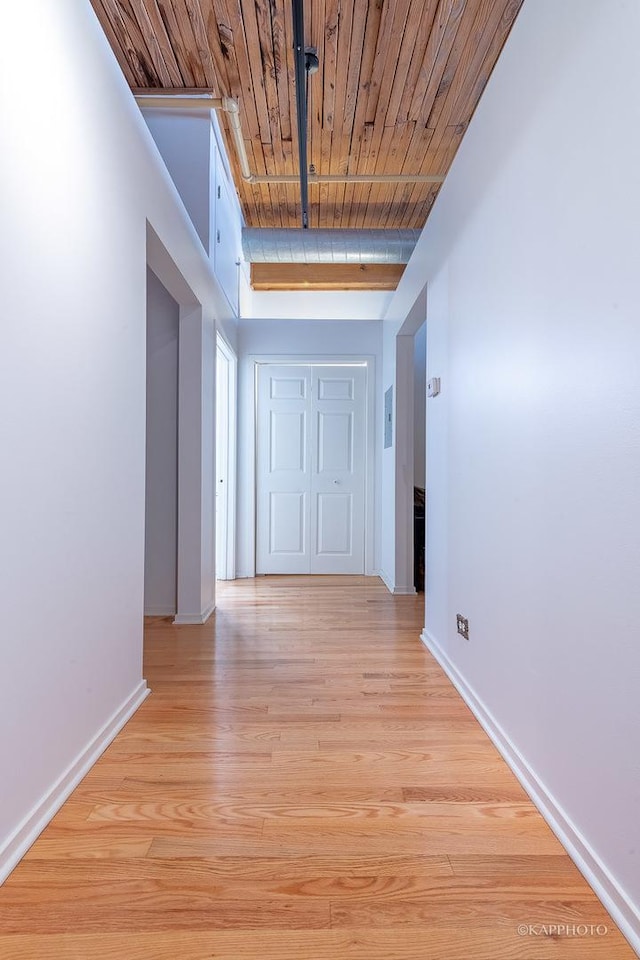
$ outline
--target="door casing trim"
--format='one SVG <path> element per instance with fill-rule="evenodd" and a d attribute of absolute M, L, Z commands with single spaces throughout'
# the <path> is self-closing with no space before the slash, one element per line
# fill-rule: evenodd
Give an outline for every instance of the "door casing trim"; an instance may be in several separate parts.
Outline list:
<path fill-rule="evenodd" d="M 250 422 L 248 426 L 252 436 L 252 454 L 249 461 L 250 476 L 248 480 L 252 493 L 251 500 L 252 516 L 247 528 L 252 539 L 250 552 L 252 569 L 244 571 L 240 575 L 256 577 L 257 514 L 257 415 L 258 393 L 257 388 L 258 366 L 271 364 L 286 365 L 363 365 L 366 369 L 366 403 L 365 504 L 365 532 L 364 567 L 366 576 L 376 576 L 375 561 L 375 389 L 376 380 L 375 356 L 370 354 L 314 355 L 250 354 L 246 358 L 251 374 L 252 401 L 249 412 Z"/>
<path fill-rule="evenodd" d="M 227 450 L 227 461 L 226 465 L 227 481 L 226 499 L 227 505 L 227 517 L 224 532 L 224 542 L 222 546 L 224 561 L 222 570 L 216 569 L 216 579 L 229 580 L 236 578 L 236 527 L 237 455 L 237 402 L 238 380 L 238 356 L 221 333 L 217 330 L 216 345 L 216 354 L 221 353 L 228 366 L 228 376 L 227 407 L 228 417 L 226 442 Z M 216 539 L 215 543 L 216 561 L 218 556 L 218 540 L 219 532 L 216 525 Z M 218 483 L 218 465 L 216 461 L 215 483 Z M 218 415 L 217 402 L 216 404 L 216 428 Z M 216 453 L 218 441 L 216 430 Z"/>

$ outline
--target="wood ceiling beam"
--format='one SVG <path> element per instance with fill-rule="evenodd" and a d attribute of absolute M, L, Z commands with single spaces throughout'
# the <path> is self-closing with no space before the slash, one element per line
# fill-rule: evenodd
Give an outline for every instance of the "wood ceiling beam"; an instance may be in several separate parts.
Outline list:
<path fill-rule="evenodd" d="M 289 263 L 251 263 L 251 285 L 254 290 L 263 291 L 294 290 L 375 290 L 380 291 L 395 290 L 405 269 L 405 264 L 331 264 L 315 263 L 311 264 Z"/>

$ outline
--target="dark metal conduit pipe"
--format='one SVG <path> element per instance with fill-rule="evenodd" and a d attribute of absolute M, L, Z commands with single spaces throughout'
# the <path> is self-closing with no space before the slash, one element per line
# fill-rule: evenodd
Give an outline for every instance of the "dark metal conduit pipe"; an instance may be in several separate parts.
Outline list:
<path fill-rule="evenodd" d="M 304 33 L 304 7 L 303 0 L 292 0 L 295 64 L 295 76 L 297 119 L 301 205 L 302 228 L 308 228 L 308 175 L 307 152 L 307 121 L 306 98 L 306 67 Z"/>

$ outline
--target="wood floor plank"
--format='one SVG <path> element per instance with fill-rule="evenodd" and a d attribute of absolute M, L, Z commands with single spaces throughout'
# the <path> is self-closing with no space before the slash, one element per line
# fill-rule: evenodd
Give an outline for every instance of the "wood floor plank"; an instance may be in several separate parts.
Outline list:
<path fill-rule="evenodd" d="M 474 830 L 467 824 L 463 829 L 444 818 L 431 832 L 414 822 L 390 829 L 363 827 L 354 828 L 331 820 L 323 827 L 321 839 L 316 826 L 291 825 L 276 821 L 267 821 L 264 825 L 264 839 L 286 844 L 289 849 L 306 850 L 311 852 L 356 853 L 364 847 L 376 854 L 405 853 L 417 852 L 430 855 L 443 853 L 489 855 L 512 853 L 517 855 L 528 854 L 546 855 L 558 853 L 558 841 L 547 835 L 536 835 L 515 830 L 503 830 L 499 833 L 489 832 L 479 826 Z"/>
<path fill-rule="evenodd" d="M 178 890 L 168 884 L 158 888 L 135 882 L 101 884 L 95 877 L 90 887 L 73 888 L 73 899 L 67 894 L 46 899 L 41 896 L 37 902 L 38 926 L 42 933 L 57 934 L 69 930 L 93 932 L 144 931 L 201 930 L 214 931 L 226 929 L 320 929 L 330 927 L 330 904 L 326 902 L 304 902 L 290 898 L 275 901 L 250 899 L 247 895 L 240 901 L 221 899 L 217 887 L 204 891 L 193 885 L 183 886 Z M 35 908 L 31 902 L 13 904 L 8 902 L 0 917 L 0 934 L 29 932 Z"/>
<path fill-rule="evenodd" d="M 167 617 L 147 619 L 145 673 L 153 693 L 110 746 L 0 890 L 0 956 L 5 960 L 299 960 L 572 960 L 632 960 L 632 951 L 461 699 L 419 640 L 424 611 L 421 597 L 392 597 L 376 579 L 360 577 L 270 577 L 219 584 L 217 615 L 204 626 L 175 627 Z M 587 937 L 557 934 L 560 926 L 597 926 L 601 933 Z"/>
<path fill-rule="evenodd" d="M 538 899 L 503 899 L 498 891 L 493 892 L 491 899 L 474 900 L 469 891 L 464 891 L 464 899 L 453 900 L 433 895 L 442 889 L 438 888 L 427 897 L 408 899 L 393 899 L 389 896 L 368 901 L 337 899 L 331 905 L 331 924 L 333 928 L 380 928 L 417 926 L 424 928 L 451 927 L 456 924 L 471 924 L 477 929 L 483 927 L 491 929 L 510 923 L 514 930 L 524 916 L 544 917 L 544 924 L 580 926 L 606 926 L 609 919 L 606 910 L 600 904 L 597 908 L 590 902 L 576 902 L 565 900 L 558 902 Z"/>
<path fill-rule="evenodd" d="M 246 856 L 213 856 L 205 858 L 181 858 L 179 865 L 170 857 L 112 859 L 101 864 L 79 859 L 67 864 L 64 860 L 41 863 L 30 861 L 9 882 L 14 897 L 17 889 L 35 894 L 43 884 L 59 888 L 70 884 L 91 882 L 98 874 L 101 881 L 126 881 L 143 878 L 149 882 L 159 882 L 176 877 L 176 870 L 189 881 L 225 882 L 219 895 L 227 899 L 235 899 L 230 893 L 253 881 L 252 896 L 259 890 L 257 883 L 269 883 L 269 892 L 273 894 L 279 884 L 297 882 L 296 895 L 331 897 L 338 890 L 359 897 L 364 888 L 355 881 L 359 878 L 368 882 L 373 878 L 408 878 L 420 882 L 453 877 L 454 873 L 449 858 L 443 855 L 435 856 L 396 855 L 355 857 L 314 855 L 298 858 L 276 855 L 270 857 Z M 550 868 L 540 875 L 540 882 L 546 882 L 554 871 Z M 294 889 L 290 886 L 278 893 L 291 896 Z M 496 866 L 496 876 L 499 880 L 503 873 Z M 337 881 L 333 887 L 328 884 L 329 879 Z M 510 878 L 505 868 L 505 883 Z M 555 866 L 566 881 L 560 867 Z"/>
<path fill-rule="evenodd" d="M 618 956 L 633 960 L 635 956 L 615 928 L 606 935 L 587 938 L 544 935 L 520 936 L 513 922 L 503 924 L 497 923 L 478 927 L 471 923 L 454 923 L 450 926 L 391 928 L 363 928 L 320 930 L 299 930 L 169 931 L 151 933 L 87 934 L 0 936 L 0 954 L 4 960 L 85 960 L 89 957 L 98 957 L 102 960 L 249 960 L 402 960 L 423 960 L 427 957 L 435 957 L 439 960 L 467 960 L 481 958 L 489 960 L 556 960 L 559 956 L 577 960 L 615 960 Z"/>
<path fill-rule="evenodd" d="M 21 865 L 20 870 L 31 860 L 53 860 L 66 862 L 74 859 L 91 860 L 139 858 L 148 854 L 154 840 L 153 836 L 137 831 L 134 836 L 80 837 L 76 835 L 57 839 L 46 834 L 28 851 Z M 3 891 L 0 891 L 0 905 L 3 898 Z M 11 876 L 21 875 L 19 871 Z"/>
<path fill-rule="evenodd" d="M 216 800 L 225 803 L 267 803 L 274 804 L 290 802 L 293 789 L 298 803 L 368 802 L 374 797 L 381 802 L 403 802 L 405 789 L 400 785 L 353 781 L 327 784 L 325 779 L 319 782 L 307 783 L 298 781 L 297 786 L 290 781 L 274 783 L 269 779 L 263 783 L 246 783 L 241 780 L 221 785 L 219 781 L 213 779 L 189 782 L 130 778 L 117 794 L 98 793 L 90 796 L 94 804 L 150 801 L 177 802 L 181 803 Z M 453 787 L 444 787 L 448 791 L 453 791 Z"/>

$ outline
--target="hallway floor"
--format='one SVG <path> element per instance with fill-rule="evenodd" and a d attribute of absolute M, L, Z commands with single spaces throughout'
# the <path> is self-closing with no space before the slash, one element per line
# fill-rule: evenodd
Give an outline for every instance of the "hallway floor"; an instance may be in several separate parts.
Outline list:
<path fill-rule="evenodd" d="M 5 960 L 413 960 L 495 960 L 559 958 L 629 960 L 635 956 L 420 639 L 423 597 L 392 597 L 378 579 L 274 577 L 218 584 L 218 611 L 205 627 L 174 627 L 167 618 L 148 621 L 145 674 L 153 693 L 113 743 L 0 890 L 0 956 Z M 566 924 L 574 933 L 552 934 L 553 925 Z"/>

